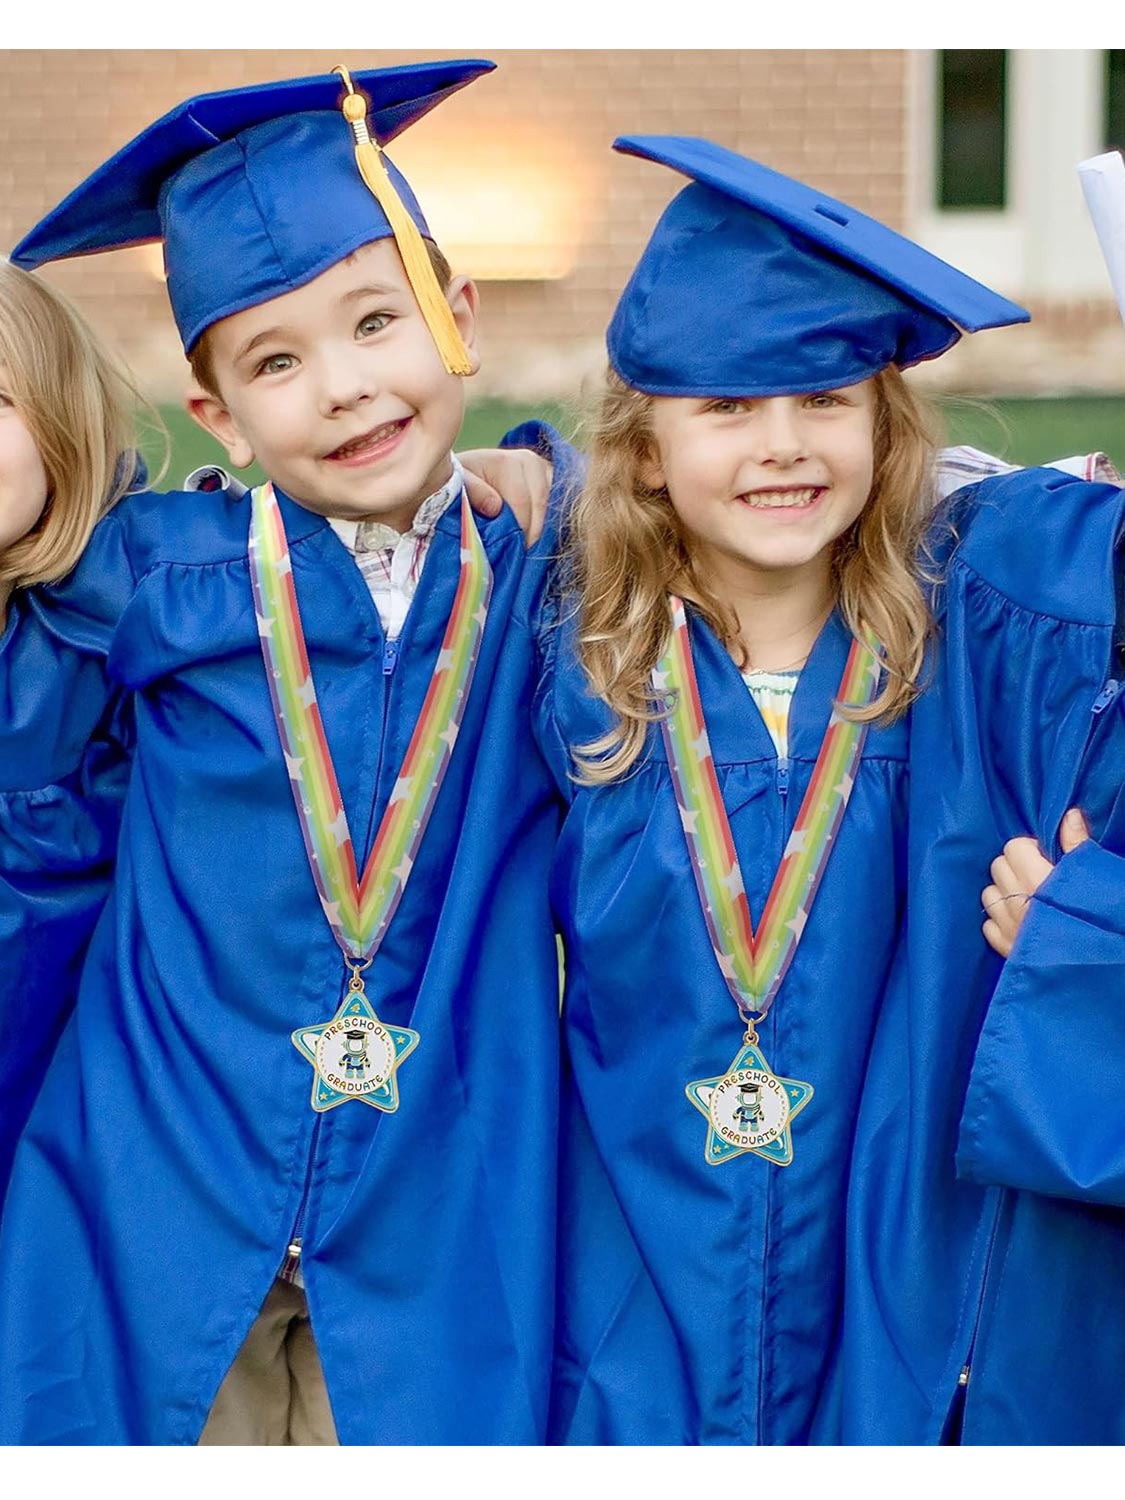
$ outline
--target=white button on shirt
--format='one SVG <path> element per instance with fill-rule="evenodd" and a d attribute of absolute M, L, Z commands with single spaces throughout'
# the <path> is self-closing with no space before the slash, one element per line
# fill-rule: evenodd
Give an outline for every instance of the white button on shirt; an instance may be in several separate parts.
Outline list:
<path fill-rule="evenodd" d="M 376 521 L 358 522 L 341 518 L 328 518 L 332 528 L 357 563 L 377 609 L 387 638 L 393 640 L 400 634 L 417 587 L 437 522 L 461 492 L 464 471 L 453 454 L 451 478 L 443 487 L 422 502 L 408 531 L 400 533 L 387 524 Z"/>

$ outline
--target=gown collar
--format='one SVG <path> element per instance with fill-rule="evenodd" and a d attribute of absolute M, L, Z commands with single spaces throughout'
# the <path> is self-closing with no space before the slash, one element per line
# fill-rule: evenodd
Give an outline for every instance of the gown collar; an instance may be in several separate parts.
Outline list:
<path fill-rule="evenodd" d="M 717 765 L 777 759 L 775 747 L 760 713 L 733 659 L 698 613 L 689 608 L 691 638 L 710 743 Z M 789 759 L 816 761 L 853 638 L 838 611 L 833 611 L 817 638 L 799 678 L 789 712 L 788 735 Z"/>

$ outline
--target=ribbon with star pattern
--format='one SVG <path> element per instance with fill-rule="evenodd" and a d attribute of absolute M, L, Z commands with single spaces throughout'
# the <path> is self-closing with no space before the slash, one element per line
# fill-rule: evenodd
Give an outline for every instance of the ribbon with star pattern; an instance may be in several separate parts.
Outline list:
<path fill-rule="evenodd" d="M 669 646 L 652 677 L 654 697 L 669 710 L 660 723 L 699 896 L 716 959 L 742 1017 L 749 1024 L 764 1017 L 777 994 L 798 947 L 852 789 L 869 725 L 840 717 L 839 707 L 867 708 L 877 695 L 881 676 L 880 645 L 872 634 L 852 643 L 814 771 L 772 885 L 757 932 L 754 928 L 731 830 L 721 796 L 703 714 L 683 602 L 671 596 L 672 632 Z"/>
<path fill-rule="evenodd" d="M 493 577 L 467 498 L 462 490 L 460 573 L 455 598 L 428 691 L 361 879 L 314 686 L 297 601 L 284 523 L 271 483 L 253 490 L 249 558 L 258 629 L 277 726 L 312 873 L 327 919 L 350 966 L 365 965 L 378 948 L 399 904 L 448 765 L 465 709 L 483 635 Z"/>

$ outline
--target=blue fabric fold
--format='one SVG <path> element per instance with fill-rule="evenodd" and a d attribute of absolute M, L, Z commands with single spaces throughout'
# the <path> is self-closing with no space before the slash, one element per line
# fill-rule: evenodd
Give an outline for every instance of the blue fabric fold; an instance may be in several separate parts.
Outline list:
<path fill-rule="evenodd" d="M 1121 491 L 1036 469 L 985 482 L 955 498 L 937 604 L 941 634 L 929 687 L 912 709 L 906 924 L 876 1032 L 858 1122 L 848 1216 L 848 1274 L 841 1354 L 834 1371 L 829 1434 L 839 1442 L 936 1443 L 956 1432 L 964 1443 L 1125 1442 L 1120 1350 L 1125 1334 L 1125 1282 L 1112 1268 L 1125 1258 L 1125 1218 L 1116 1207 L 1120 1150 L 1107 1109 L 1119 1115 L 1110 1079 L 1121 1034 L 1121 974 L 1108 959 L 1121 939 L 1096 928 L 1095 911 L 1113 928 L 1121 899 L 1108 894 L 1115 850 L 1068 855 L 1046 884 L 1007 965 L 988 949 L 981 934 L 980 896 L 992 860 L 1010 837 L 1032 835 L 1055 860 L 1060 817 L 1073 803 L 1085 806 L 1100 837 L 1123 780 L 1122 722 L 1098 714 L 1105 684 L 1115 671 L 1115 549 L 1125 509 Z M 1089 1077 L 1093 1109 L 1087 1117 L 1077 1095 L 1048 1096 L 1056 1060 L 1063 1076 Z M 1060 1378 L 1060 1362 L 1081 1350 L 1082 1380 Z M 1066 1118 L 1047 1119 L 1057 1101 Z"/>
<path fill-rule="evenodd" d="M 479 525 L 495 578 L 489 620 L 460 734 L 408 887 L 366 984 L 381 1019 L 414 1026 L 423 1038 L 400 1076 L 401 1109 L 387 1116 L 353 1102 L 319 1119 L 310 1106 L 312 1070 L 289 1041 L 293 1028 L 329 1019 L 339 1005 L 345 973 L 308 868 L 262 664 L 246 558 L 247 510 L 222 496 L 176 494 L 129 497 L 102 524 L 69 582 L 33 593 L 0 655 L 0 704 L 12 729 L 0 736 L 0 793 L 43 800 L 42 787 L 81 766 L 92 727 L 113 703 L 128 703 L 136 729 L 112 893 L 91 940 L 77 998 L 20 1137 L 0 1226 L 0 1441 L 10 1443 L 191 1444 L 296 1232 L 304 1235 L 303 1275 L 337 1430 L 342 1443 L 537 1443 L 545 1433 L 553 1301 L 558 971 L 545 879 L 558 821 L 553 786 L 530 738 L 534 648 L 520 605 L 530 580 L 523 538 L 509 512 Z M 327 523 L 283 499 L 295 582 L 319 700 L 357 853 L 365 859 L 431 678 L 459 575 L 457 516 L 439 522 L 391 676 L 383 671 L 383 628 L 362 578 Z M 54 1015 L 51 981 L 29 940 L 0 996 L 0 1030 Z M 44 848 L 66 846 L 95 814 L 75 790 L 41 829 Z M 8 867 L 32 857 L 27 834 L 21 846 L 0 839 L 0 931 L 22 916 Z"/>

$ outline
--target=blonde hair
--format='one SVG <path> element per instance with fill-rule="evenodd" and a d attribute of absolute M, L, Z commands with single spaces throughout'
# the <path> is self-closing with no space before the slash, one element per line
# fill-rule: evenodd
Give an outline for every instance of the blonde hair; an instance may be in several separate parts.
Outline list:
<path fill-rule="evenodd" d="M 618 723 L 603 736 L 573 750 L 580 784 L 593 785 L 614 781 L 630 770 L 644 746 L 648 725 L 663 714 L 650 693 L 650 674 L 665 650 L 669 632 L 668 594 L 690 600 L 742 667 L 746 660 L 733 610 L 717 598 L 694 562 L 687 536 L 665 490 L 649 487 L 641 477 L 652 452 L 652 398 L 627 386 L 611 368 L 591 432 L 591 461 L 587 481 L 573 512 L 568 538 L 566 575 L 578 605 L 578 655 L 593 690 L 616 714 Z M 933 618 L 918 574 L 919 555 L 931 510 L 931 469 L 936 445 L 935 422 L 892 365 L 875 376 L 874 477 L 870 497 L 860 516 L 833 545 L 833 573 L 839 608 L 853 635 L 869 626 L 885 646 L 886 682 L 869 709 L 849 711 L 849 717 L 888 723 L 903 714 L 915 697 Z"/>
<path fill-rule="evenodd" d="M 0 582 L 22 586 L 61 579 L 76 565 L 98 520 L 139 479 L 140 459 L 134 448 L 134 421 L 138 407 L 144 407 L 162 432 L 158 416 L 141 400 L 127 372 L 118 364 L 68 301 L 44 282 L 9 263 L 0 261 L 0 360 L 8 395 L 39 453 L 48 479 L 48 504 L 32 531 L 0 554 Z"/>

